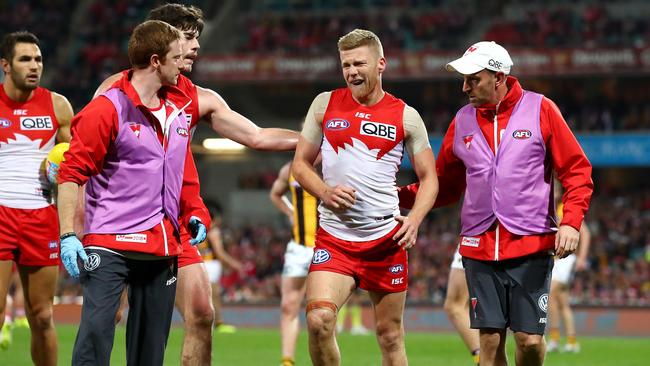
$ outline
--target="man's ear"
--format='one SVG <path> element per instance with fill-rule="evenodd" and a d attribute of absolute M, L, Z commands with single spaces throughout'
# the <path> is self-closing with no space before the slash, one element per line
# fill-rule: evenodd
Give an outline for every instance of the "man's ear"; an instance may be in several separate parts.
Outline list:
<path fill-rule="evenodd" d="M 2 66 L 2 69 L 4 73 L 5 74 L 9 73 L 10 69 L 10 64 L 8 60 L 4 58 L 0 58 L 0 62 Z"/>
<path fill-rule="evenodd" d="M 380 74 L 381 73 L 383 73 L 386 68 L 387 64 L 386 59 L 383 57 L 381 57 L 378 62 L 378 66 Z"/>
<path fill-rule="evenodd" d="M 501 72 L 497 72 L 495 75 L 496 79 L 497 79 L 495 84 L 497 88 L 498 87 L 503 84 L 505 84 L 507 79 L 507 75 L 505 73 Z"/>
<path fill-rule="evenodd" d="M 160 57 L 156 54 L 152 54 L 150 58 L 150 65 L 157 69 L 160 67 L 161 62 Z"/>

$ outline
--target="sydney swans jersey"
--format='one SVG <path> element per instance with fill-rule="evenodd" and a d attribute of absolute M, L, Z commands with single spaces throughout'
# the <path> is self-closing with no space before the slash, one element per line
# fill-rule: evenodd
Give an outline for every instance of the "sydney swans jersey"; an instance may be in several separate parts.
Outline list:
<path fill-rule="evenodd" d="M 403 118 L 405 102 L 387 93 L 379 103 L 369 107 L 361 105 L 354 100 L 348 88 L 333 91 L 323 118 L 322 130 L 323 138 L 321 147 L 323 179 L 329 186 L 346 185 L 356 189 L 356 202 L 350 209 L 343 211 L 333 211 L 321 204 L 319 207 L 320 223 L 324 230 L 341 239 L 352 241 L 367 241 L 379 238 L 390 232 L 398 224 L 394 218 L 399 214 L 398 199 L 396 185 L 396 174 L 401 163 L 404 149 L 404 133 Z"/>
<path fill-rule="evenodd" d="M 5 94 L 4 88 L 0 83 L 0 205 L 13 208 L 30 209 L 42 208 L 50 205 L 51 187 L 45 175 L 44 162 L 49 152 L 54 147 L 58 127 L 58 123 L 55 116 L 51 93 L 46 89 L 39 87 L 35 90 L 31 99 L 24 103 L 19 103 L 12 100 Z"/>

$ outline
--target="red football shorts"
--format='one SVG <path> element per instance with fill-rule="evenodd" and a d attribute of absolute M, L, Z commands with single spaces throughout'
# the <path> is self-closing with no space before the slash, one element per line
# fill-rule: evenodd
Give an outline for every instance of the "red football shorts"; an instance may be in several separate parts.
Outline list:
<path fill-rule="evenodd" d="M 59 222 L 56 207 L 52 205 L 38 209 L 21 209 L 5 207 L 0 205 L 0 243 L 0 260 L 14 260 L 18 265 L 33 266 L 54 266 L 59 264 Z"/>
<path fill-rule="evenodd" d="M 391 232 L 378 239 L 362 242 L 356 242 L 339 239 L 328 233 L 322 228 L 318 229 L 314 254 L 309 271 L 325 271 L 338 273 L 353 277 L 359 287 L 367 291 L 392 293 L 405 291 L 408 286 L 408 258 L 407 251 L 402 249 L 392 237 L 402 225 L 397 225 Z"/>
<path fill-rule="evenodd" d="M 202 263 L 203 260 L 197 246 L 193 246 L 190 244 L 191 236 L 187 230 L 181 229 L 180 237 L 182 246 L 182 253 L 178 257 L 178 267 L 181 268 L 193 264 L 198 263 Z"/>

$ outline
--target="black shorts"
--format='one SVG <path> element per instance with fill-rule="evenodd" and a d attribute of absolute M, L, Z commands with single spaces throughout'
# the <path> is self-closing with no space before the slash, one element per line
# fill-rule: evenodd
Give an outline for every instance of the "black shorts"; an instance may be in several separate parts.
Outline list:
<path fill-rule="evenodd" d="M 531 334 L 544 334 L 547 320 L 547 308 L 553 262 L 553 256 L 536 254 L 531 256 L 495 262 L 463 258 L 470 299 L 470 314 L 471 328 L 478 329 L 489 328 L 502 329 L 509 328 L 514 332 L 523 332 Z"/>

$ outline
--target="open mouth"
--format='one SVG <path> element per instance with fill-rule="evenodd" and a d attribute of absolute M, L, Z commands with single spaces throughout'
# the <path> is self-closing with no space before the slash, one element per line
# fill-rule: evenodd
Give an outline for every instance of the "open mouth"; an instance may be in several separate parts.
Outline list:
<path fill-rule="evenodd" d="M 358 80 L 354 80 L 349 83 L 356 86 L 362 85 L 360 84 L 363 84 L 364 80 L 362 79 L 356 79 Z"/>

